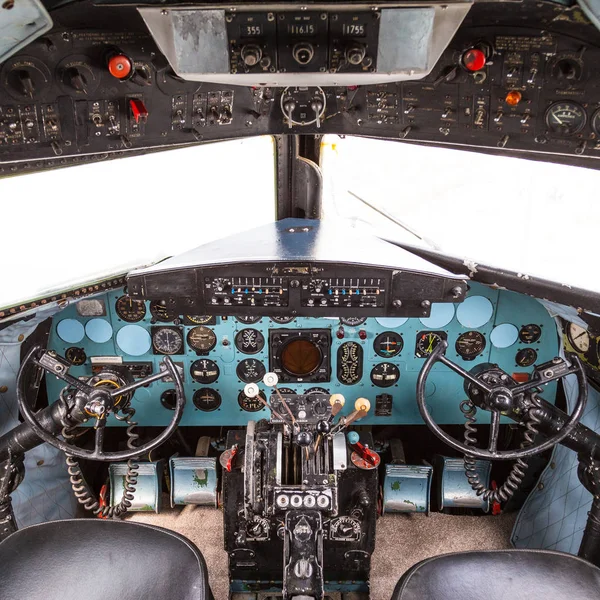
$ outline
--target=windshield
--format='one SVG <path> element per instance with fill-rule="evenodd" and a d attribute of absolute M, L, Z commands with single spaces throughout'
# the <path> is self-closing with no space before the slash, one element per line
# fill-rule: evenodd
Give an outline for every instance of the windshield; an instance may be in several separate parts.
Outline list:
<path fill-rule="evenodd" d="M 231 234 L 274 221 L 275 214 L 275 193 L 273 141 L 270 136 L 223 142 L 22 176 L 0 180 L 3 222 L 12 224 L 4 228 L 0 237 L 0 308 L 56 290 L 85 283 L 159 260 Z"/>
<path fill-rule="evenodd" d="M 325 136 L 322 149 L 322 164 L 325 182 L 324 211 L 327 218 L 347 218 L 372 226 L 381 236 L 417 245 L 438 249 L 443 253 L 600 292 L 600 280 L 590 268 L 597 253 L 597 231 L 600 220 L 600 203 L 596 197 L 600 186 L 600 172 L 587 169 L 462 151 L 356 137 Z M 393 223 L 391 219 L 400 221 L 405 228 Z"/>

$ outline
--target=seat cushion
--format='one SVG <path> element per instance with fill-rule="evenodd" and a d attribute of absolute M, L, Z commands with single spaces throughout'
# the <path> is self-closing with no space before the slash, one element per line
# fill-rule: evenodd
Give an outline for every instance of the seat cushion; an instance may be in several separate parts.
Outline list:
<path fill-rule="evenodd" d="M 0 599 L 5 600 L 212 600 L 205 561 L 197 548 L 186 538 L 169 530 L 142 524 L 111 520 L 89 519 L 76 519 L 50 522 L 28 527 L 12 534 L 0 544 Z"/>
<path fill-rule="evenodd" d="M 536 550 L 508 550 L 504 551 L 471 552 L 448 554 L 431 558 L 418 563 L 402 576 L 393 593 L 392 600 L 479 600 L 486 598 L 513 600 L 589 600 L 600 598 L 600 569 L 585 561 L 572 555 L 556 552 Z"/>

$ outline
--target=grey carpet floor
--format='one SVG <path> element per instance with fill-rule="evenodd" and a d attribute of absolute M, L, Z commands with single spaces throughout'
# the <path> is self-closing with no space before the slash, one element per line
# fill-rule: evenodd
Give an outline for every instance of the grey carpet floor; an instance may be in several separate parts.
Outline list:
<path fill-rule="evenodd" d="M 372 560 L 371 587 L 371 600 L 389 600 L 398 579 L 410 567 L 423 559 L 440 554 L 457 551 L 502 549 L 510 547 L 510 535 L 516 515 L 512 514 L 491 517 L 451 516 L 433 512 L 429 517 L 420 514 L 402 515 L 386 515 L 377 521 L 376 547 Z M 210 583 L 216 600 L 228 600 L 227 555 L 223 547 L 223 513 L 219 510 L 188 506 L 181 509 L 167 509 L 160 514 L 134 513 L 127 518 L 133 521 L 149 523 L 173 530 L 185 536 L 195 543 L 204 555 L 208 568 Z"/>

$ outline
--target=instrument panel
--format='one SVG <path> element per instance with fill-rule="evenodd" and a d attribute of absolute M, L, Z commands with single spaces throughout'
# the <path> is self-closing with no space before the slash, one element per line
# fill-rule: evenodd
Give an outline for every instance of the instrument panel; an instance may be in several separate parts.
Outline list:
<path fill-rule="evenodd" d="M 48 346 L 72 362 L 71 373 L 84 378 L 105 368 L 127 368 L 135 379 L 155 372 L 166 354 L 182 369 L 187 401 L 181 424 L 189 426 L 216 425 L 226 426 L 243 425 L 252 420 L 270 417 L 260 400 L 244 396 L 245 383 L 258 383 L 263 400 L 273 391 L 261 382 L 267 370 L 278 373 L 281 393 L 343 393 L 347 399 L 344 411 L 349 412 L 358 396 L 369 398 L 373 409 L 360 424 L 422 424 L 415 400 L 416 379 L 425 359 L 442 339 L 448 342 L 447 356 L 467 369 L 489 361 L 517 378 L 524 378 L 534 365 L 551 359 L 558 355 L 559 342 L 555 323 L 538 300 L 510 292 L 496 290 L 471 282 L 467 298 L 460 304 L 447 303 L 433 304 L 429 317 L 413 318 L 367 317 L 284 317 L 188 315 L 173 313 L 158 301 L 144 301 L 126 296 L 122 290 L 108 292 L 70 305 L 54 317 Z M 433 369 L 426 394 L 434 417 L 441 423 L 461 423 L 465 420 L 458 406 L 465 396 L 461 379 L 439 363 Z M 170 419 L 175 396 L 170 382 L 156 382 L 135 392 L 132 403 L 141 426 L 166 425 Z M 61 381 L 48 375 L 47 386 L 50 402 L 59 397 Z M 557 386 L 550 383 L 542 395 L 553 403 Z M 121 425 L 112 419 L 109 425 Z"/>
<path fill-rule="evenodd" d="M 385 84 L 281 87 L 237 85 L 234 72 L 226 84 L 186 81 L 178 77 L 156 45 L 138 12 L 133 7 L 94 7 L 84 2 L 52 11 L 56 28 L 2 64 L 0 70 L 0 175 L 105 159 L 108 153 L 124 154 L 245 136 L 293 133 L 363 135 L 421 142 L 549 154 L 598 158 L 600 150 L 600 34 L 578 9 L 573 9 L 573 19 L 565 7 L 551 3 L 475 3 L 429 75 L 421 80 Z M 267 18 L 243 25 L 230 23 L 236 66 L 228 65 L 227 70 L 236 71 L 242 62 L 248 71 L 276 68 L 263 62 L 268 49 L 258 42 L 271 24 Z M 302 61 L 305 53 L 312 54 L 309 69 L 328 71 L 336 52 L 323 43 L 318 52 L 305 46 L 303 35 L 288 49 Z M 362 22 L 357 21 L 344 60 L 351 66 Z M 357 69 L 371 69 L 362 63 L 371 56 L 366 53 Z"/>

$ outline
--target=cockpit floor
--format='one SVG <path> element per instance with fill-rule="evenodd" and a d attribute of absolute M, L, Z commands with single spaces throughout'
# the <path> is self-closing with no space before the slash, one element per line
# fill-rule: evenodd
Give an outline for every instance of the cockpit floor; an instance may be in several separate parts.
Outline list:
<path fill-rule="evenodd" d="M 501 549 L 510 548 L 510 535 L 517 513 L 495 516 L 458 516 L 433 513 L 428 517 L 421 514 L 399 515 L 385 515 L 377 521 L 376 548 L 372 560 L 371 587 L 373 600 L 388 600 L 400 576 L 412 565 L 426 558 L 440 554 L 459 551 Z M 211 586 L 216 600 L 228 600 L 227 555 L 223 548 L 223 511 L 198 507 L 188 506 L 181 509 L 168 509 L 159 514 L 133 513 L 127 518 L 133 521 L 149 523 L 179 532 L 187 537 L 199 547 L 206 559 Z"/>

